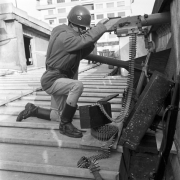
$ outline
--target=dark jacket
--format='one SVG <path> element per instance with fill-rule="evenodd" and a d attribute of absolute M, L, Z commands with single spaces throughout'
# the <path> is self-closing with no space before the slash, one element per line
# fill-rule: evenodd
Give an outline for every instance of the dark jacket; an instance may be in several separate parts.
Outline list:
<path fill-rule="evenodd" d="M 55 80 L 56 80 L 63 77 L 69 78 L 73 78 L 78 69 L 80 61 L 92 52 L 94 48 L 94 44 L 102 35 L 106 30 L 106 28 L 103 24 L 99 24 L 96 26 L 89 30 L 84 34 L 80 35 L 67 25 L 61 25 L 54 28 L 51 35 L 48 47 L 46 61 L 46 70 L 41 79 L 41 83 L 43 90 L 46 90 L 51 87 Z"/>

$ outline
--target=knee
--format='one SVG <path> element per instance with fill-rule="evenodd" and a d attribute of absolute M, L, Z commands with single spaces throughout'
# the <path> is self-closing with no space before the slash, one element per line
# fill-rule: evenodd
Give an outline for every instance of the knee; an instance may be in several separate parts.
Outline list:
<path fill-rule="evenodd" d="M 79 92 L 83 92 L 84 87 L 82 82 L 78 81 L 77 80 L 74 86 L 74 90 L 78 91 Z"/>

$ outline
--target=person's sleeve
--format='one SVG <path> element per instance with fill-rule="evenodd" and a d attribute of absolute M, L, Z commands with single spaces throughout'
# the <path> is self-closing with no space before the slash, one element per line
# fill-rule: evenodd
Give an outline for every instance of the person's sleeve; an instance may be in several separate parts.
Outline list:
<path fill-rule="evenodd" d="M 92 46 L 82 49 L 81 54 L 82 52 L 82 59 L 83 59 L 87 56 L 93 51 L 95 47 L 94 44 Z"/>
<path fill-rule="evenodd" d="M 106 31 L 106 27 L 102 24 L 99 24 L 95 27 L 94 27 L 86 32 L 87 33 L 77 36 L 70 32 L 66 32 L 62 33 L 63 39 L 63 43 L 64 47 L 67 52 L 71 52 L 86 48 L 93 45 Z"/>

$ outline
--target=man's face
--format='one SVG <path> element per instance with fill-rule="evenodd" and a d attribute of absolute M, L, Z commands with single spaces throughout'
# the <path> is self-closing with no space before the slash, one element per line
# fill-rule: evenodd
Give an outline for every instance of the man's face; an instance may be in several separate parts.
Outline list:
<path fill-rule="evenodd" d="M 71 23 L 70 25 L 77 33 L 81 34 L 85 34 L 87 31 L 86 27 L 76 25 Z"/>
<path fill-rule="evenodd" d="M 80 26 L 78 26 L 79 28 L 80 33 L 82 34 L 86 33 L 87 29 L 86 31 L 86 27 Z"/>

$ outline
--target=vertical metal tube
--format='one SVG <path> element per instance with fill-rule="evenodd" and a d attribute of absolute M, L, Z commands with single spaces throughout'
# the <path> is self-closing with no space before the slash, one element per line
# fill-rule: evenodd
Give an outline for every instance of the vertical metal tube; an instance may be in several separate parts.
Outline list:
<path fill-rule="evenodd" d="M 172 1 L 172 2 L 170 6 L 171 12 L 171 27 L 173 43 L 173 46 L 175 54 L 176 71 L 176 75 L 179 75 L 180 73 L 180 31 L 179 33 L 180 25 L 180 2 L 179 0 L 176 0 Z"/>

